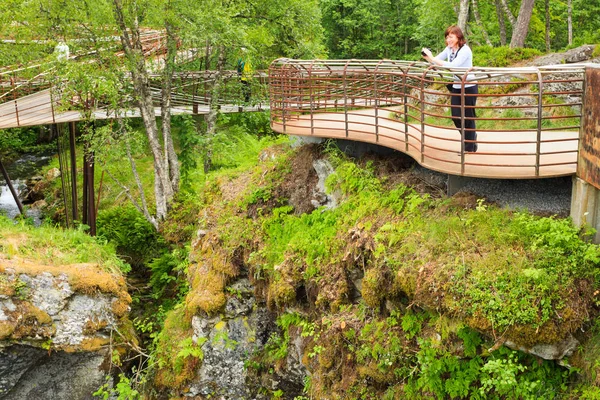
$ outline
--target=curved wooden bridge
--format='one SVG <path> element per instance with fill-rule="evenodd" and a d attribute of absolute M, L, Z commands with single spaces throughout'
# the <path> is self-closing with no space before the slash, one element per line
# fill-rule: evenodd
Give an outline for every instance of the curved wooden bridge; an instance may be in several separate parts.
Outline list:
<path fill-rule="evenodd" d="M 565 65 L 544 67 L 448 69 L 419 62 L 342 60 L 301 60 L 279 59 L 272 63 L 269 70 L 268 95 L 266 91 L 266 75 L 257 76 L 252 95 L 253 105 L 243 103 L 243 88 L 235 71 L 226 72 L 218 101 L 222 112 L 252 111 L 266 108 L 267 98 L 270 102 L 272 128 L 280 133 L 328 138 L 341 138 L 383 145 L 406 153 L 427 168 L 454 175 L 493 178 L 539 178 L 571 175 L 576 172 L 579 142 L 585 65 Z M 0 71 L 0 128 L 40 125 L 82 120 L 82 108 L 87 107 L 94 119 L 138 116 L 134 102 L 117 110 L 109 110 L 99 102 L 67 96 L 45 77 L 50 73 L 28 66 L 28 79 L 18 78 L 12 73 Z M 444 86 L 458 76 L 462 86 L 476 80 L 479 87 L 476 115 L 478 152 L 465 153 L 463 135 L 454 126 L 450 116 L 449 93 Z M 211 83 L 214 79 L 214 71 L 182 73 L 176 76 L 172 99 L 173 113 L 208 113 Z M 154 82 L 156 116 L 160 115 L 160 91 L 156 75 Z M 462 105 L 462 120 L 466 119 Z"/>
<path fill-rule="evenodd" d="M 299 60 L 281 59 L 273 62 L 269 70 L 271 125 L 274 130 L 286 134 L 346 139 L 378 144 L 404 152 L 425 167 L 448 174 L 490 178 L 544 178 L 576 174 L 585 65 L 565 65 L 544 67 L 447 69 L 419 62 L 342 60 Z M 450 115 L 449 94 L 444 85 L 452 82 L 457 75 L 462 87 L 474 80 L 479 86 L 476 114 L 478 151 L 470 154 L 464 151 L 464 135 L 454 127 Z M 461 107 L 461 119 L 465 120 L 464 103 Z"/>

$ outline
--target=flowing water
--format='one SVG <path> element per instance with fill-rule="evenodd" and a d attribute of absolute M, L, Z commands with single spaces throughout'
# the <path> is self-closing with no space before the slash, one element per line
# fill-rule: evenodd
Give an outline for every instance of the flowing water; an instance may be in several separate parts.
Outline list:
<path fill-rule="evenodd" d="M 28 154 L 22 156 L 13 162 L 7 162 L 3 160 L 4 165 L 15 189 L 21 199 L 23 194 L 26 190 L 26 180 L 29 178 L 39 174 L 40 168 L 46 165 L 50 162 L 53 153 L 49 152 L 50 153 Z M 10 218 L 14 218 L 20 214 L 18 207 L 1 173 L 0 175 L 0 214 L 6 215 Z M 26 216 L 32 218 L 35 225 L 39 225 L 41 216 L 39 210 L 29 207 L 25 207 Z"/>

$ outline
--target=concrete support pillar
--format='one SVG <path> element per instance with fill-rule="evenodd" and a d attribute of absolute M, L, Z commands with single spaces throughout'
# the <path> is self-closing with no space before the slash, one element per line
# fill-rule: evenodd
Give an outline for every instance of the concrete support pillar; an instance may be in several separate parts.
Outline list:
<path fill-rule="evenodd" d="M 597 232 L 593 238 L 593 243 L 600 243 L 600 190 L 588 183 L 574 175 L 571 200 L 571 210 L 570 214 L 575 226 L 588 226 L 594 228 Z"/>
<path fill-rule="evenodd" d="M 447 196 L 450 197 L 457 193 L 460 189 L 464 187 L 466 183 L 469 178 L 462 176 L 458 175 L 454 175 L 448 174 L 447 185 Z"/>
<path fill-rule="evenodd" d="M 571 217 L 576 226 L 588 225 L 600 232 L 600 99 L 597 94 L 600 87 L 600 67 L 586 67 L 584 79 L 583 92 L 582 118 L 580 131 L 579 152 L 576 177 L 573 178 L 573 184 L 571 204 Z M 596 233 L 593 239 L 594 243 L 600 243 L 600 233 Z"/>

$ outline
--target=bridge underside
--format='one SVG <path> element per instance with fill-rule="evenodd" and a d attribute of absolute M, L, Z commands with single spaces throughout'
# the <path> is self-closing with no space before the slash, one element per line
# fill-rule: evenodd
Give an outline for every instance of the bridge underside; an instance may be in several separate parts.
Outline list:
<path fill-rule="evenodd" d="M 577 162 L 578 131 L 541 131 L 539 141 L 537 132 L 519 132 L 479 131 L 477 138 L 479 148 L 476 153 L 461 153 L 461 134 L 455 129 L 426 126 L 426 134 L 421 134 L 421 125 L 407 124 L 394 118 L 395 107 L 386 108 L 355 110 L 344 113 L 318 113 L 299 115 L 272 120 L 272 128 L 277 132 L 296 135 L 346 139 L 376 144 L 394 149 L 408 154 L 424 167 L 443 173 L 473 177 L 508 179 L 550 178 L 575 174 Z"/>

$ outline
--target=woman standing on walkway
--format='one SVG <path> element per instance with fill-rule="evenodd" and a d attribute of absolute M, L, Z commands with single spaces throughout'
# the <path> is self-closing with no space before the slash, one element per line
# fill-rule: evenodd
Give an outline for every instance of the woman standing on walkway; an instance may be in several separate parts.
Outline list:
<path fill-rule="evenodd" d="M 423 57 L 429 62 L 440 66 L 452 68 L 459 67 L 467 67 L 469 68 L 473 66 L 471 48 L 466 44 L 466 40 L 462 31 L 458 26 L 449 26 L 445 32 L 445 39 L 447 46 L 441 53 L 434 57 L 429 49 L 423 47 L 422 52 Z M 464 91 L 465 95 L 464 100 L 465 108 L 464 112 L 465 120 L 465 152 L 476 152 L 478 147 L 476 141 L 477 137 L 475 119 L 475 108 L 478 91 L 477 85 L 472 83 L 464 85 Z M 455 84 L 446 85 L 451 93 L 451 111 L 453 122 L 460 132 L 462 127 L 461 120 L 461 77 L 454 75 Z M 473 75 L 468 75 L 467 80 L 473 79 Z"/>

